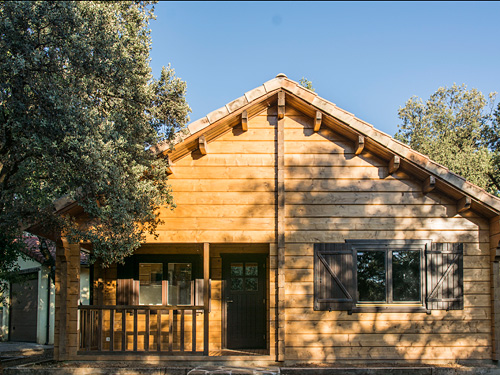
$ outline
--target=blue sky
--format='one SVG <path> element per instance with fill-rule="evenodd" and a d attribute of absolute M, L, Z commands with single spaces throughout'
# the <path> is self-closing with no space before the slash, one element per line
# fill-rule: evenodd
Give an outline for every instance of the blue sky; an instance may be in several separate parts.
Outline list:
<path fill-rule="evenodd" d="M 155 7 L 156 20 L 151 23 L 152 33 L 151 63 L 154 76 L 158 77 L 162 66 L 171 63 L 178 76 L 187 82 L 187 99 L 193 111 L 191 121 L 198 119 L 258 86 L 282 72 L 295 81 L 304 76 L 310 80 L 319 95 L 391 135 L 396 134 L 398 122 L 397 111 L 413 94 L 426 99 L 441 86 L 464 83 L 470 88 L 477 88 L 486 95 L 493 91 L 500 91 L 500 35 L 499 30 L 500 2 L 160 2 Z"/>

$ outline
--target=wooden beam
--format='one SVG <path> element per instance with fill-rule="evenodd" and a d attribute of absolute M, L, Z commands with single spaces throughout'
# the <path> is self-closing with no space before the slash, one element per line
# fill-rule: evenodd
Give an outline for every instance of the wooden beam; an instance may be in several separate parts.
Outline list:
<path fill-rule="evenodd" d="M 457 202 L 457 212 L 459 213 L 464 212 L 470 209 L 471 205 L 471 198 L 467 196 L 465 196 Z"/>
<path fill-rule="evenodd" d="M 203 243 L 203 272 L 204 278 L 203 293 L 204 315 L 204 344 L 203 351 L 204 355 L 209 355 L 209 278 L 210 264 L 209 243 Z"/>
<path fill-rule="evenodd" d="M 285 165 L 284 154 L 285 150 L 284 146 L 285 142 L 284 135 L 285 118 L 278 120 L 277 129 L 277 167 L 276 182 L 277 190 L 276 194 L 277 206 L 277 248 L 278 254 L 277 275 L 278 279 L 277 288 L 276 320 L 277 328 L 276 336 L 277 344 L 277 352 L 276 361 L 284 361 L 285 357 L 285 348 L 286 343 L 285 338 L 285 326 L 286 324 L 285 311 L 286 296 L 285 287 L 285 199 L 286 190 L 285 189 Z"/>
<path fill-rule="evenodd" d="M 166 171 L 167 171 L 167 175 L 173 174 L 173 169 L 172 171 L 173 164 L 168 156 L 166 156 L 165 160 L 167 164 Z"/>
<path fill-rule="evenodd" d="M 285 95 L 284 91 L 279 91 L 278 94 L 278 119 L 280 119 L 284 118 L 285 112 Z"/>
<path fill-rule="evenodd" d="M 395 154 L 391 160 L 390 159 L 389 166 L 389 174 L 393 174 L 394 173 L 399 169 L 400 163 L 400 157 L 396 155 Z"/>
<path fill-rule="evenodd" d="M 203 135 L 199 137 L 199 149 L 202 155 L 206 155 L 208 152 L 207 143 L 206 139 L 204 135 Z"/>
<path fill-rule="evenodd" d="M 364 136 L 360 135 L 359 135 L 355 143 L 355 155 L 358 155 L 363 151 L 364 147 Z"/>
<path fill-rule="evenodd" d="M 248 115 L 246 110 L 245 109 L 242 113 L 241 123 L 243 132 L 248 130 Z"/>
<path fill-rule="evenodd" d="M 434 190 L 435 186 L 435 177 L 433 176 L 429 176 L 424 182 L 422 189 L 424 194 L 426 194 Z"/>
<path fill-rule="evenodd" d="M 314 123 L 314 132 L 320 131 L 319 130 L 321 126 L 322 120 L 322 113 L 320 111 L 316 111 L 316 115 Z"/>

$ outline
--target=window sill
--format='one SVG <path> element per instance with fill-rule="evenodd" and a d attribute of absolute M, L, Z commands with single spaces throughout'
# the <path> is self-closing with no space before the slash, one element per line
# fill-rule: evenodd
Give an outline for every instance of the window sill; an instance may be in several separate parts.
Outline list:
<path fill-rule="evenodd" d="M 429 310 L 422 306 L 403 306 L 387 305 L 381 306 L 371 305 L 367 306 L 361 305 L 352 308 L 352 313 L 375 312 L 394 312 L 399 313 L 397 312 L 406 313 L 425 313 L 430 314 L 430 310 Z"/>

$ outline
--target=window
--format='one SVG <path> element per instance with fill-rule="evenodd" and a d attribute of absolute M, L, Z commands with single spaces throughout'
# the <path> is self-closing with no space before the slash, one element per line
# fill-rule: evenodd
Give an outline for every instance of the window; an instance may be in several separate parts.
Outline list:
<path fill-rule="evenodd" d="M 434 309 L 463 309 L 463 244 L 431 243 L 431 241 L 393 241 L 349 240 L 345 243 L 329 244 L 315 244 L 314 281 L 314 310 L 342 310 L 355 311 L 359 309 L 401 308 L 417 310 Z"/>
<path fill-rule="evenodd" d="M 349 242 L 356 261 L 356 301 L 360 304 L 422 304 L 422 259 L 427 243 L 423 242 L 363 242 Z"/>
<path fill-rule="evenodd" d="M 199 306 L 203 304 L 203 291 L 204 287 L 202 270 L 202 257 L 196 254 L 136 254 L 126 259 L 124 265 L 118 265 L 117 274 L 116 305 L 169 305 L 173 306 L 184 305 L 195 305 Z"/>
<path fill-rule="evenodd" d="M 139 263 L 139 305 L 162 305 L 162 292 L 163 270 L 163 263 Z"/>
<path fill-rule="evenodd" d="M 192 274 L 192 263 L 168 263 L 168 305 L 190 305 L 192 302 L 192 290 L 191 286 Z"/>

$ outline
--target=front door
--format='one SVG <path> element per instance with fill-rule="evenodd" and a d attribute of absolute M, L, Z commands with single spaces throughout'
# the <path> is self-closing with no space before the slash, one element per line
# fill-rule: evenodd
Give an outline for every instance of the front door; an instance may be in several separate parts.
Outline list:
<path fill-rule="evenodd" d="M 226 348 L 231 349 L 266 349 L 266 256 L 262 254 L 225 254 L 223 258 L 223 278 L 225 282 L 225 288 L 224 292 L 226 311 L 225 325 L 226 329 Z"/>

